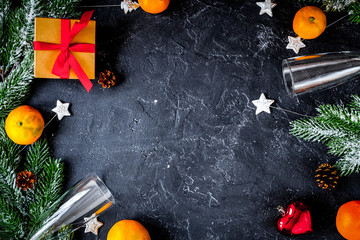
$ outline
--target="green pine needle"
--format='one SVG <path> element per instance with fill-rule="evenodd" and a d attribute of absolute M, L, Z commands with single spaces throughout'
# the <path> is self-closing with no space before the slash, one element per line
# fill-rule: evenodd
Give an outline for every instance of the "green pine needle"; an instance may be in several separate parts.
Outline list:
<path fill-rule="evenodd" d="M 0 4 L 0 239 L 14 240 L 19 239 L 29 239 L 34 232 L 38 229 L 46 218 L 54 212 L 56 208 L 54 204 L 61 194 L 64 175 L 63 170 L 64 166 L 60 159 L 51 159 L 48 143 L 44 140 L 40 140 L 30 146 L 23 163 L 21 153 L 22 147 L 12 142 L 7 136 L 4 129 L 5 118 L 11 110 L 23 104 L 28 96 L 33 75 L 33 64 L 34 54 L 32 41 L 34 37 L 34 17 L 72 18 L 80 16 L 76 8 L 80 0 L 24 0 L 20 1 L 2 0 Z M 35 174 L 37 179 L 34 185 L 34 189 L 23 190 L 17 187 L 16 181 L 17 173 L 23 170 L 28 170 Z M 72 239 L 71 229 L 66 229 L 56 235 L 54 239 Z"/>
<path fill-rule="evenodd" d="M 298 1 L 310 4 L 318 4 L 326 11 L 330 11 L 345 12 L 350 15 L 349 16 L 349 21 L 356 24 L 360 23 L 360 1 L 358 0 L 298 0 Z"/>
<path fill-rule="evenodd" d="M 360 172 L 360 96 L 352 96 L 353 100 L 347 107 L 340 105 L 323 105 L 317 108 L 318 116 L 311 118 L 305 118 L 290 122 L 291 126 L 290 133 L 297 137 L 302 138 L 307 141 L 320 142 L 325 143 L 329 149 L 329 153 L 342 157 L 337 161 L 336 165 L 340 170 L 342 175 L 347 175 Z"/>

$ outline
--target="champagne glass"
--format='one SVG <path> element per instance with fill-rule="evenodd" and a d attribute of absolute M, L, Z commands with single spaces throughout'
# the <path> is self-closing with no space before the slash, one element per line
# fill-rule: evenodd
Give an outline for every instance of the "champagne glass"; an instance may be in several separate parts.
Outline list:
<path fill-rule="evenodd" d="M 70 228 L 71 232 L 81 227 L 86 223 L 84 218 L 88 218 L 92 219 L 96 217 L 104 211 L 115 204 L 115 200 L 111 192 L 103 182 L 96 174 L 92 173 L 68 190 L 51 206 L 48 212 L 52 212 L 57 209 L 55 213 L 54 213 L 46 219 L 39 219 L 39 224 L 43 225 L 29 240 L 38 240 L 47 237 L 63 228 Z"/>
<path fill-rule="evenodd" d="M 285 59 L 283 60 L 282 65 L 283 78 L 287 92 L 292 95 L 298 95 L 312 92 L 333 87 L 355 78 L 360 74 L 360 52 L 344 51 L 342 52 L 337 52 L 323 53 L 306 56 L 296 57 Z"/>

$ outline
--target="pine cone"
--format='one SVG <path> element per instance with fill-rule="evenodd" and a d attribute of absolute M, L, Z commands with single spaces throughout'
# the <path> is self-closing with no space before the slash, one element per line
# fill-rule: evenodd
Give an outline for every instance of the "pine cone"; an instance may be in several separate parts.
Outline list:
<path fill-rule="evenodd" d="M 102 72 L 99 74 L 99 78 L 98 83 L 102 85 L 103 88 L 109 88 L 115 85 L 116 79 L 114 73 L 108 70 L 104 70 L 104 72 Z"/>
<path fill-rule="evenodd" d="M 17 176 L 16 180 L 17 186 L 23 190 L 26 190 L 30 188 L 32 189 L 34 186 L 33 184 L 35 183 L 36 179 L 35 175 L 31 172 L 26 170 L 23 171 L 18 173 Z"/>
<path fill-rule="evenodd" d="M 333 166 L 329 164 L 325 163 L 323 164 L 321 164 L 315 172 L 315 177 L 316 181 L 318 184 L 318 186 L 324 189 L 328 189 L 330 190 L 334 188 L 335 188 L 338 183 L 339 177 L 339 171 Z"/>

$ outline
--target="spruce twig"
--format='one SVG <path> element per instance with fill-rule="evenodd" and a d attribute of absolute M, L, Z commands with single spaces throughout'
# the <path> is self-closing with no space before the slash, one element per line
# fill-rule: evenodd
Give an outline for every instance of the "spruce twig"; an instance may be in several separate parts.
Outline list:
<path fill-rule="evenodd" d="M 23 104 L 29 94 L 30 86 L 33 76 L 33 54 L 34 17 L 74 18 L 77 13 L 77 5 L 81 0 L 26 0 L 20 1 L 2 0 L 0 4 L 0 121 L 0 239 L 14 240 L 23 239 L 29 239 L 31 234 L 40 226 L 42 220 L 46 219 L 53 211 L 48 211 L 48 209 L 60 195 L 63 181 L 63 163 L 58 159 L 51 158 L 49 149 L 46 140 L 41 140 L 33 144 L 29 149 L 23 167 L 36 173 L 37 181 L 34 185 L 34 189 L 22 190 L 16 186 L 16 175 L 20 171 L 21 163 L 20 147 L 11 141 L 7 136 L 4 130 L 4 120 L 10 111 Z M 56 236 L 52 239 L 72 239 L 71 231 L 67 230 Z"/>
<path fill-rule="evenodd" d="M 310 4 L 320 4 L 322 8 L 326 11 L 331 11 L 344 12 L 348 13 L 350 17 L 349 18 L 350 22 L 358 24 L 359 22 L 360 24 L 360 1 L 358 0 L 297 0 L 302 2 L 306 2 Z"/>
<path fill-rule="evenodd" d="M 291 127 L 290 131 L 293 135 L 308 141 L 325 143 L 329 149 L 329 153 L 341 157 L 334 166 L 340 169 L 341 175 L 347 175 L 360 172 L 360 96 L 353 96 L 353 101 L 347 106 L 326 104 L 317 108 L 318 116 L 311 118 L 306 118 L 297 120 L 291 122 Z"/>

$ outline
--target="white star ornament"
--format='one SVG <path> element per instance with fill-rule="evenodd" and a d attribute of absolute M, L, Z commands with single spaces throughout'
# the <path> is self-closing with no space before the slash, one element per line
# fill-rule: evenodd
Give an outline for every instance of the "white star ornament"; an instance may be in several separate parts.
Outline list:
<path fill-rule="evenodd" d="M 96 216 L 94 215 L 90 216 L 92 217 L 86 218 L 85 216 L 84 221 L 86 222 L 86 226 L 85 233 L 91 232 L 96 235 L 98 235 L 98 230 L 102 225 L 103 227 L 103 223 L 98 221 Z"/>
<path fill-rule="evenodd" d="M 273 102 L 274 104 L 274 100 L 268 99 L 267 100 L 265 96 L 262 92 L 261 95 L 259 99 L 257 100 L 253 100 L 252 102 L 256 107 L 256 115 L 264 111 L 270 114 L 270 106 Z"/>
<path fill-rule="evenodd" d="M 63 103 L 59 100 L 57 100 L 57 106 L 51 110 L 57 114 L 59 120 L 60 120 L 65 116 L 71 116 L 70 112 L 68 110 L 70 103 Z"/>
<path fill-rule="evenodd" d="M 136 2 L 134 2 L 130 0 L 125 0 L 121 2 L 121 9 L 123 9 L 126 15 L 129 12 L 133 12 L 131 11 L 135 10 L 141 6 Z"/>
<path fill-rule="evenodd" d="M 288 36 L 289 43 L 288 44 L 286 47 L 286 49 L 292 49 L 297 55 L 301 47 L 302 48 L 306 46 L 306 45 L 302 42 L 300 37 L 299 36 L 295 38 L 290 36 Z"/>
<path fill-rule="evenodd" d="M 272 12 L 272 8 L 273 8 L 277 5 L 276 3 L 272 3 L 271 0 L 266 0 L 263 2 L 256 2 L 256 3 L 260 8 L 261 6 L 261 9 L 259 15 L 261 15 L 265 13 L 266 13 L 271 17 L 273 16 Z"/>

